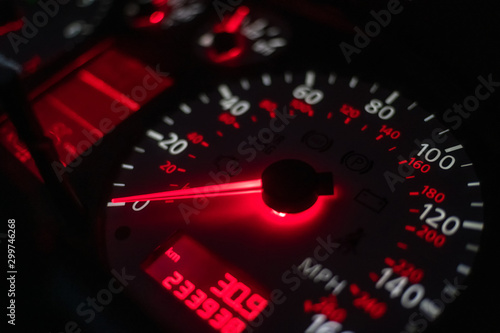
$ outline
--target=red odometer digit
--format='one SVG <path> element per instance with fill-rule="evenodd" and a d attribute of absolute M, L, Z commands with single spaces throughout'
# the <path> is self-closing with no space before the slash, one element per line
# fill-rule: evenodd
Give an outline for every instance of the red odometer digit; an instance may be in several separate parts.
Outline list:
<path fill-rule="evenodd" d="M 154 279 L 192 310 L 214 328 L 222 332 L 233 333 L 242 332 L 247 327 L 247 323 L 255 319 L 264 309 L 269 304 L 261 290 L 253 283 L 249 285 L 249 280 L 226 265 L 204 247 L 189 236 L 181 233 L 177 233 L 155 251 L 146 261 L 143 265 L 143 269 Z"/>

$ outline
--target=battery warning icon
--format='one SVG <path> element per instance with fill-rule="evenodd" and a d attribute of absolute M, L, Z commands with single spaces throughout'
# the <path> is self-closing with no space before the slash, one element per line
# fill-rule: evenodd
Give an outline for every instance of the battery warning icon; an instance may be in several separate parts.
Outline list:
<path fill-rule="evenodd" d="M 356 195 L 355 200 L 359 203 L 372 210 L 377 213 L 379 213 L 384 209 L 388 202 L 386 198 L 381 197 L 375 194 L 368 189 L 364 189 Z"/>

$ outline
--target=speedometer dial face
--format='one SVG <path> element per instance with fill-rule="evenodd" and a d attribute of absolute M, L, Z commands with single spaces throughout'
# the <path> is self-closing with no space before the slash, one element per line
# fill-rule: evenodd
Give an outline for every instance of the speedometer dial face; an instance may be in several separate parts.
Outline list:
<path fill-rule="evenodd" d="M 463 289 L 471 270 L 483 226 L 480 186 L 464 148 L 432 113 L 422 110 L 416 101 L 405 99 L 398 91 L 386 90 L 375 83 L 366 83 L 355 77 L 343 78 L 331 73 L 308 71 L 268 75 L 220 84 L 213 92 L 200 94 L 197 100 L 180 104 L 178 110 L 168 110 L 157 124 L 148 130 L 123 164 L 115 181 L 104 227 L 107 259 L 112 268 L 130 276 L 130 292 L 166 327 L 175 327 L 180 331 L 267 332 L 420 332 L 435 321 Z"/>

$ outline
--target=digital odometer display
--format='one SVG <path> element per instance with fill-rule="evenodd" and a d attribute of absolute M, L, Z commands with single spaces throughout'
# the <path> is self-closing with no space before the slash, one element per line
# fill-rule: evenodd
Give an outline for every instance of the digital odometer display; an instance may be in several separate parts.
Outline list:
<path fill-rule="evenodd" d="M 144 270 L 190 309 L 215 329 L 224 332 L 242 332 L 246 327 L 248 321 L 253 321 L 262 311 L 266 306 L 268 302 L 261 294 L 257 293 L 255 287 L 251 288 L 247 280 L 239 280 L 240 276 L 227 267 L 204 247 L 188 236 L 181 234 L 177 234 L 156 250 L 152 257 L 144 265 Z"/>
<path fill-rule="evenodd" d="M 464 146 L 441 124 L 433 113 L 422 110 L 417 101 L 405 99 L 398 90 L 386 90 L 377 83 L 366 83 L 356 77 L 342 78 L 333 73 L 308 71 L 302 73 L 288 72 L 220 84 L 214 92 L 200 94 L 197 100 L 180 104 L 177 110 L 165 110 L 159 122 L 148 130 L 121 166 L 108 207 L 105 228 L 109 264 L 117 269 L 139 267 L 174 231 L 183 230 L 188 236 L 170 244 L 145 271 L 159 282 L 150 285 L 150 279 L 137 279 L 130 286 L 131 294 L 149 309 L 155 309 L 157 319 L 168 328 L 170 324 L 187 332 L 193 330 L 190 319 L 209 314 L 210 302 L 244 323 L 248 332 L 421 332 L 435 321 L 462 292 L 477 252 L 483 224 L 480 186 Z M 242 270 L 271 293 L 263 295 L 246 279 L 217 264 L 210 265 L 211 257 L 190 239 L 197 240 L 214 255 Z M 184 297 L 185 310 L 171 314 L 160 309 L 179 307 L 179 297 Z M 267 306 L 251 321 L 263 302 L 260 297 L 266 298 Z M 237 300 L 235 307 L 227 304 Z"/>

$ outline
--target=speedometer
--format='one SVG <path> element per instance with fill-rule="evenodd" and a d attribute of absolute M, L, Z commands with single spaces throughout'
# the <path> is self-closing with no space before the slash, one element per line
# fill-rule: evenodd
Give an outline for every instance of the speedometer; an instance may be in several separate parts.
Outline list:
<path fill-rule="evenodd" d="M 128 292 L 164 326 L 182 331 L 261 332 L 420 332 L 437 319 L 462 291 L 476 254 L 483 225 L 483 208 L 479 182 L 464 147 L 438 120 L 431 110 L 422 110 L 417 101 L 405 99 L 398 90 L 386 90 L 377 83 L 367 83 L 355 76 L 344 78 L 332 72 L 310 70 L 305 72 L 288 71 L 221 83 L 214 92 L 200 93 L 197 100 L 179 104 L 178 110 L 167 110 L 134 147 L 114 181 L 103 228 L 107 260 L 111 268 L 127 277 Z"/>

